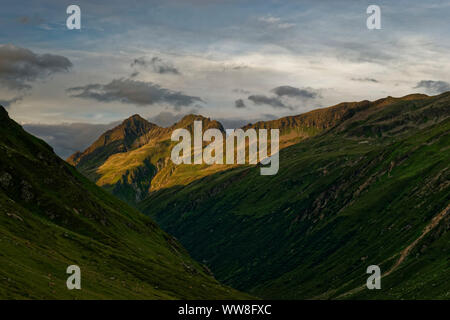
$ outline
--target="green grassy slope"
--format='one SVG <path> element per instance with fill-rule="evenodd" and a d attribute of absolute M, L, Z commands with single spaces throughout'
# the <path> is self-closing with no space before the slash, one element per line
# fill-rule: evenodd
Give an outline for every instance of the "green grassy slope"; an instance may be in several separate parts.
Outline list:
<path fill-rule="evenodd" d="M 450 92 L 436 97 L 413 95 L 401 99 L 385 98 L 357 112 L 323 133 L 280 151 L 280 170 L 276 176 L 261 176 L 258 167 L 241 167 L 214 174 L 185 186 L 179 186 L 155 192 L 139 206 L 142 210 L 156 219 L 165 230 L 177 237 L 196 259 L 207 264 L 220 280 L 237 288 L 265 298 L 286 298 L 291 299 L 314 298 L 422 298 L 450 299 L 450 220 L 449 216 L 450 190 Z M 382 278 L 382 290 L 360 289 L 368 277 L 365 272 L 368 265 L 376 264 L 385 273 L 395 265 L 404 250 L 413 244 L 403 261 L 388 275 Z M 423 228 L 431 227 L 432 218 L 440 214 L 441 218 L 422 239 Z"/>
<path fill-rule="evenodd" d="M 0 106 L 0 299 L 187 299 L 244 298 L 249 296 L 221 285 L 211 276 L 208 269 L 191 259 L 184 248 L 172 237 L 164 232 L 150 219 L 87 180 L 72 167 L 57 157 L 49 146 L 42 141 L 28 134 L 16 123 L 10 119 L 4 109 Z M 73 263 L 81 268 L 81 290 L 69 291 L 66 287 L 66 268 Z"/>

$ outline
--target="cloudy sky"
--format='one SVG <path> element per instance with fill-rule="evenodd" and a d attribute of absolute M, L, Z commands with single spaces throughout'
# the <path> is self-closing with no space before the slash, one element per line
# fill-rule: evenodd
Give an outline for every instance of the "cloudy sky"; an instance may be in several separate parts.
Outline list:
<path fill-rule="evenodd" d="M 0 16 L 0 104 L 4 105 L 15 120 L 36 128 L 44 124 L 47 136 L 51 136 L 48 125 L 77 128 L 80 123 L 109 125 L 136 113 L 165 125 L 185 114 L 193 112 L 228 121 L 229 127 L 247 120 L 268 119 L 299 113 L 345 101 L 371 100 L 387 96 L 400 96 L 416 92 L 434 94 L 450 90 L 450 1 L 367 1 L 347 0 L 297 1 L 281 0 L 255 1 L 185 0 L 144 1 L 130 0 L 86 1 L 17 1 L 3 0 Z M 366 26 L 367 8 L 371 3 L 381 7 L 381 30 L 369 30 Z M 70 30 L 66 27 L 67 7 L 76 3 L 81 9 L 81 30 Z"/>

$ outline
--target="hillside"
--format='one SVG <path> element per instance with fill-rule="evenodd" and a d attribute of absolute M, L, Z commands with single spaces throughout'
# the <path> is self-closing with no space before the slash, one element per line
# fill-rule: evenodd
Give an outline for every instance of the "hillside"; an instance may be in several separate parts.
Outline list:
<path fill-rule="evenodd" d="M 207 264 L 220 280 L 236 288 L 265 298 L 288 299 L 334 298 L 395 299 L 450 299 L 450 168 L 450 92 L 436 96 L 412 95 L 401 98 L 389 98 L 354 104 L 343 104 L 346 111 L 337 113 L 329 109 L 313 112 L 317 119 L 308 123 L 321 129 L 317 135 L 280 150 L 280 170 L 276 176 L 261 176 L 258 167 L 238 167 L 213 174 L 188 184 L 155 191 L 138 206 L 141 210 L 154 218 L 168 232 L 176 236 L 196 259 Z M 368 291 L 364 285 L 367 278 L 366 267 L 374 264 L 380 266 L 383 274 L 381 290 Z M 299 121 L 308 122 L 301 116 L 282 119 L 288 125 L 296 126 Z M 319 115 L 324 111 L 333 121 L 323 121 Z M 255 126 L 264 127 L 274 125 L 261 123 Z"/>
<path fill-rule="evenodd" d="M 86 179 L 72 167 L 56 156 L 48 145 L 24 131 L 19 125 L 9 118 L 5 108 L 0 108 L 0 299 L 219 299 L 245 298 L 249 296 L 221 285 L 212 277 L 208 269 L 191 259 L 186 251 L 175 239 L 164 232 L 151 220 Z M 138 136 L 147 129 L 137 124 L 130 131 L 125 127 L 126 137 L 117 134 L 117 130 L 104 137 L 105 145 L 112 141 L 118 141 L 127 148 L 135 142 L 127 138 L 129 134 Z M 69 291 L 66 287 L 66 268 L 73 263 L 81 268 L 81 290 Z"/>
<path fill-rule="evenodd" d="M 216 128 L 224 132 L 223 126 L 217 121 L 198 115 L 187 115 L 170 127 L 164 128 L 150 123 L 136 114 L 125 121 L 120 125 L 105 133 L 92 145 L 82 153 L 77 152 L 66 160 L 72 164 L 87 177 L 115 195 L 131 204 L 135 204 L 146 197 L 151 191 L 183 181 L 187 183 L 198 177 L 204 176 L 221 169 L 213 168 L 201 165 L 195 166 L 194 170 L 191 166 L 185 166 L 175 167 L 170 160 L 171 149 L 175 143 L 171 141 L 171 134 L 175 129 L 183 128 L 193 132 L 194 120 L 202 121 L 203 131 L 212 128 Z M 192 175 L 193 170 L 197 175 Z"/>

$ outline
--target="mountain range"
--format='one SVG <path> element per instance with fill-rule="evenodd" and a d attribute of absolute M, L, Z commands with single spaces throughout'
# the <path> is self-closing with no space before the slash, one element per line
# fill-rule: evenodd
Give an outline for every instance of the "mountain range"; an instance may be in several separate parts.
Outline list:
<path fill-rule="evenodd" d="M 23 131 L 2 109 L 1 145 L 2 149 L 0 179 L 2 232 L 0 260 L 12 268 L 0 268 L 0 278 L 8 285 L 0 296 L 35 297 L 78 297 L 76 293 L 49 283 L 60 283 L 65 276 L 63 266 L 71 263 L 87 266 L 88 288 L 80 297 L 181 298 L 239 298 L 256 297 L 274 299 L 450 299 L 450 91 L 436 96 L 413 94 L 398 98 L 388 97 L 374 101 L 346 102 L 294 116 L 245 125 L 242 129 L 280 129 L 280 171 L 274 176 L 260 176 L 259 165 L 174 165 L 170 159 L 172 131 L 182 127 L 192 132 L 194 121 L 202 121 L 203 129 L 215 128 L 226 134 L 220 122 L 198 115 L 188 115 L 170 127 L 159 127 L 136 114 L 103 134 L 86 150 L 75 153 L 65 162 L 55 156 L 48 145 Z M 378 265 L 382 273 L 382 290 L 368 290 L 365 286 L 369 265 Z"/>
<path fill-rule="evenodd" d="M 188 129 L 192 134 L 194 121 L 202 121 L 203 131 L 212 128 L 218 129 L 225 135 L 225 130 L 220 122 L 198 115 L 191 114 L 185 116 L 179 121 L 171 126 L 163 128 L 146 120 L 138 115 L 134 115 L 124 121 L 119 125 L 101 135 L 92 145 L 82 152 L 77 152 L 68 158 L 67 162 L 73 165 L 86 176 L 118 197 L 134 205 L 146 198 L 151 192 L 180 184 L 187 184 L 195 180 L 233 167 L 229 165 L 214 165 L 210 166 L 202 165 L 189 166 L 184 165 L 174 166 L 170 160 L 170 152 L 175 143 L 171 141 L 171 135 L 174 130 L 181 128 Z M 242 126 L 243 131 L 250 128 L 259 129 L 266 129 L 275 128 L 280 130 L 280 149 L 289 146 L 324 131 L 369 106 L 369 100 L 355 103 L 343 103 L 327 108 L 315 110 L 296 116 L 291 116 L 271 121 L 262 121 Z"/>

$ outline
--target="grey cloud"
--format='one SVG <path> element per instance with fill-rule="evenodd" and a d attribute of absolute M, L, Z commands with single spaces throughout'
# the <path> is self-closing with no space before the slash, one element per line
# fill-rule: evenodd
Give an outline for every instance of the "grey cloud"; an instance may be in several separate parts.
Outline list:
<path fill-rule="evenodd" d="M 235 107 L 238 108 L 246 108 L 246 106 L 243 100 L 241 99 L 239 99 L 235 101 Z"/>
<path fill-rule="evenodd" d="M 294 108 L 285 105 L 278 97 L 270 97 L 263 95 L 252 95 L 247 98 L 252 102 L 257 105 L 268 105 L 274 108 L 287 109 L 293 110 L 292 109 Z"/>
<path fill-rule="evenodd" d="M 222 118 L 224 119 L 217 119 L 223 126 L 226 129 L 235 129 L 240 128 L 251 122 L 251 121 L 244 119 L 228 119 Z"/>
<path fill-rule="evenodd" d="M 279 116 L 272 114 L 268 114 L 266 113 L 262 115 L 264 121 L 265 120 L 274 120 L 279 118 Z"/>
<path fill-rule="evenodd" d="M 148 119 L 149 121 L 158 125 L 162 127 L 168 127 L 172 125 L 182 119 L 186 114 L 182 113 L 174 114 L 171 112 L 167 111 L 163 111 L 158 114 Z"/>
<path fill-rule="evenodd" d="M 423 80 L 419 82 L 418 82 L 416 86 L 413 88 L 425 88 L 428 92 L 438 94 L 448 91 L 450 91 L 450 84 L 447 82 L 443 81 Z"/>
<path fill-rule="evenodd" d="M 365 77 L 367 78 L 353 78 L 350 80 L 354 81 L 363 82 L 368 82 L 379 83 L 379 81 L 373 78 L 369 78 Z"/>
<path fill-rule="evenodd" d="M 19 96 L 17 96 L 11 99 L 5 100 L 0 100 L 0 105 L 6 108 L 10 107 L 13 104 L 23 99 L 23 96 L 21 95 Z"/>
<path fill-rule="evenodd" d="M 248 69 L 250 69 L 250 67 L 246 65 L 240 64 L 241 65 L 231 64 L 224 64 L 222 70 L 225 71 L 230 71 L 228 70 L 236 71 Z"/>
<path fill-rule="evenodd" d="M 139 57 L 141 58 L 134 59 L 132 63 L 131 62 L 131 67 L 139 66 L 142 67 L 146 67 L 144 68 L 150 67 L 152 68 L 154 72 L 161 74 L 180 74 L 180 73 L 177 68 L 174 67 L 174 66 L 158 57 L 154 57 L 149 60 L 148 60 L 144 57 Z"/>
<path fill-rule="evenodd" d="M 255 123 L 259 121 L 263 121 L 272 120 L 280 118 L 276 116 L 271 114 L 262 114 L 261 117 L 252 119 L 225 118 L 221 118 L 215 119 L 218 121 L 222 124 L 224 128 L 228 129 L 232 129 L 241 128 L 248 124 Z"/>
<path fill-rule="evenodd" d="M 45 78 L 57 72 L 66 72 L 73 66 L 70 60 L 63 56 L 48 54 L 37 54 L 27 49 L 8 44 L 6 45 L 0 45 L 0 84 L 10 89 L 19 90 L 30 89 L 31 85 L 29 83 L 39 79 Z"/>
<path fill-rule="evenodd" d="M 336 50 L 336 56 L 343 60 L 357 62 L 385 63 L 388 61 L 396 60 L 397 56 L 385 48 L 389 47 L 393 43 L 385 43 L 385 46 L 382 46 L 378 43 L 367 43 L 344 41 L 337 41 L 331 40 L 330 45 L 332 45 L 332 50 Z M 396 46 L 400 46 L 399 44 Z"/>
<path fill-rule="evenodd" d="M 242 94 L 249 95 L 251 92 L 247 90 L 241 89 L 233 89 L 232 92 Z"/>
<path fill-rule="evenodd" d="M 168 127 L 174 124 L 180 120 L 185 116 L 189 114 L 196 114 L 200 113 L 198 109 L 195 107 L 199 107 L 198 106 L 194 106 L 193 108 L 186 112 L 182 112 L 174 114 L 174 113 L 167 111 L 163 111 L 156 115 L 149 118 L 148 119 L 149 121 L 158 125 L 162 127 Z"/>
<path fill-rule="evenodd" d="M 189 106 L 196 102 L 203 102 L 202 98 L 187 95 L 179 91 L 175 91 L 164 88 L 151 82 L 139 81 L 121 78 L 112 80 L 109 84 L 89 84 L 85 86 L 73 87 L 66 90 L 71 97 L 76 97 L 80 98 L 91 99 L 102 102 L 109 102 L 118 101 L 124 103 L 133 104 L 139 106 L 145 106 L 160 103 L 173 105 L 177 109 L 181 107 Z"/>
<path fill-rule="evenodd" d="M 319 94 L 316 90 L 308 88 L 304 88 L 302 89 L 290 86 L 280 86 L 270 90 L 273 92 L 278 96 L 285 96 L 297 98 L 308 99 L 313 99 L 318 98 Z"/>
<path fill-rule="evenodd" d="M 139 75 L 139 72 L 133 72 L 130 76 L 130 78 L 133 78 Z"/>

